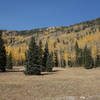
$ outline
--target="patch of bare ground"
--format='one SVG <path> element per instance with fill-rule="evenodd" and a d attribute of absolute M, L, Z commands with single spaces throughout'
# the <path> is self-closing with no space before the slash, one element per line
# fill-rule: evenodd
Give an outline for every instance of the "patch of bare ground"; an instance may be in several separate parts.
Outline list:
<path fill-rule="evenodd" d="M 9 71 L 4 73 L 0 73 L 0 100 L 100 100 L 100 68 L 96 68 L 89 70 L 87 70 L 83 68 L 64 68 L 66 69 L 58 68 L 54 68 L 54 72 L 47 73 L 47 72 L 41 74 L 43 75 L 35 76 L 27 76 L 23 74 L 24 67 L 22 66 L 18 67 L 14 67 L 14 70 Z"/>

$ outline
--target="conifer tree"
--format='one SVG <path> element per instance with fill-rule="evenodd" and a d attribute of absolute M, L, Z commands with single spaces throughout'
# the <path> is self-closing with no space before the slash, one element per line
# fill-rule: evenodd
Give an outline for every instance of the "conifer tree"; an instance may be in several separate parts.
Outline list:
<path fill-rule="evenodd" d="M 59 63 L 58 65 L 58 59 L 57 50 L 55 53 L 55 67 L 58 67 Z"/>
<path fill-rule="evenodd" d="M 79 64 L 78 62 L 79 66 L 81 66 L 83 65 L 83 51 L 80 47 L 79 49 L 78 58 Z"/>
<path fill-rule="evenodd" d="M 53 64 L 52 60 L 53 62 L 52 57 L 52 55 L 50 53 L 47 58 L 46 65 L 46 71 L 48 72 L 52 72 Z"/>
<path fill-rule="evenodd" d="M 3 39 L 2 38 L 2 31 L 0 31 L 0 71 L 5 72 L 6 70 L 5 71 L 6 63 L 6 52 Z"/>
<path fill-rule="evenodd" d="M 100 66 L 100 58 L 99 51 L 97 51 L 97 53 L 95 61 L 95 67 L 96 67 Z"/>
<path fill-rule="evenodd" d="M 79 66 L 79 47 L 77 41 L 75 45 L 76 58 L 75 65 L 78 66 Z"/>
<path fill-rule="evenodd" d="M 32 75 L 40 75 L 41 70 L 40 72 L 41 65 L 40 60 L 40 50 L 38 46 L 36 44 L 35 39 L 36 38 L 32 37 L 29 45 L 29 49 L 26 54 L 26 58 L 25 69 L 25 74 Z"/>
<path fill-rule="evenodd" d="M 42 46 L 42 41 L 40 39 L 39 46 L 39 51 L 40 55 L 39 53 L 40 57 L 40 62 L 41 68 L 40 68 L 42 72 L 42 66 L 43 68 L 42 63 L 43 56 L 42 58 L 43 53 Z"/>
<path fill-rule="evenodd" d="M 93 68 L 93 59 L 91 55 L 91 51 L 86 47 L 88 46 L 85 46 L 84 51 L 84 67 L 87 69 L 89 69 Z"/>
<path fill-rule="evenodd" d="M 76 54 L 76 58 L 75 65 L 78 66 L 82 66 L 83 62 L 83 54 L 82 49 L 80 49 L 77 42 L 76 41 L 75 48 Z"/>
<path fill-rule="evenodd" d="M 51 51 L 52 63 L 53 68 L 54 67 L 54 63 L 53 56 L 53 52 Z"/>
<path fill-rule="evenodd" d="M 45 72 L 46 70 L 47 64 L 46 64 L 49 54 L 48 47 L 48 43 L 46 42 L 44 51 L 42 63 L 42 71 Z"/>
<path fill-rule="evenodd" d="M 72 64 L 71 57 L 68 57 L 68 66 L 71 67 L 72 67 Z"/>
<path fill-rule="evenodd" d="M 12 54 L 11 51 L 7 58 L 7 66 L 6 64 L 7 68 L 8 69 L 12 69 L 13 67 L 12 58 Z"/>

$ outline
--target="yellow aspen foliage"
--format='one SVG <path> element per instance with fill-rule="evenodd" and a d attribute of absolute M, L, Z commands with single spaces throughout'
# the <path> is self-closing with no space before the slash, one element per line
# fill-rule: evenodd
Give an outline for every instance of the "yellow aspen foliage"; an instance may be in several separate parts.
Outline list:
<path fill-rule="evenodd" d="M 92 57 L 95 59 L 97 54 L 97 47 L 95 46 L 91 48 Z"/>
<path fill-rule="evenodd" d="M 69 62 L 68 61 L 69 54 L 68 53 L 64 53 L 64 57 L 65 61 Z"/>
<path fill-rule="evenodd" d="M 78 41 L 79 47 L 81 47 L 81 48 L 85 46 L 85 44 L 91 44 L 96 42 L 100 40 L 100 33 L 96 33 L 96 34 L 87 35 L 81 39 L 79 40 Z"/>
<path fill-rule="evenodd" d="M 23 64 L 25 60 L 25 53 L 28 48 L 26 47 L 15 47 L 17 48 L 9 46 L 7 48 L 6 46 L 6 51 L 8 56 L 11 51 L 12 55 L 13 64 L 18 65 L 19 64 Z"/>
<path fill-rule="evenodd" d="M 48 35 L 49 33 L 50 32 L 45 32 L 45 35 Z"/>

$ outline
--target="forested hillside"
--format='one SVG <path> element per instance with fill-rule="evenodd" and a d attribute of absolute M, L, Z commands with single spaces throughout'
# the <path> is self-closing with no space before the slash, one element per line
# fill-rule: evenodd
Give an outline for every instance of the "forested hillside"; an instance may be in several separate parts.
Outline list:
<path fill-rule="evenodd" d="M 91 53 L 94 61 L 95 61 L 100 52 L 100 18 L 98 18 L 98 19 L 90 21 L 88 21 L 81 23 L 69 26 L 57 27 L 49 27 L 40 29 L 36 29 L 23 31 L 17 31 L 3 30 L 3 39 L 4 37 L 6 47 L 7 55 L 11 52 L 13 57 L 13 64 L 16 65 L 20 65 L 24 64 L 25 58 L 25 53 L 28 48 L 28 45 L 30 41 L 30 39 L 33 35 L 35 38 L 38 45 L 39 43 L 40 39 L 42 41 L 43 51 L 44 49 L 45 44 L 47 41 L 49 48 L 49 53 L 50 51 L 53 55 L 53 59 L 55 66 L 59 66 L 63 67 L 68 66 L 68 62 L 74 62 L 76 58 L 76 52 L 75 47 L 77 42 L 79 47 L 79 48 L 84 49 L 86 45 L 91 51 Z"/>

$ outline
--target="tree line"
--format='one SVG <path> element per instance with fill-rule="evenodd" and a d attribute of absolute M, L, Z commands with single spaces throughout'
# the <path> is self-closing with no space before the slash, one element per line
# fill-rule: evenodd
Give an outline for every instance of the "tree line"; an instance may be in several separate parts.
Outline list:
<path fill-rule="evenodd" d="M 48 46 L 48 42 L 46 42 L 44 50 L 41 48 L 43 48 L 42 45 L 42 41 L 39 42 L 39 44 L 38 46 L 34 37 L 32 37 L 30 41 L 29 48 L 26 52 L 25 54 L 26 58 L 25 63 L 24 62 L 25 69 L 24 73 L 28 75 L 40 75 L 42 71 L 43 72 L 52 72 L 54 66 L 57 67 L 57 66 L 60 67 L 59 64 L 57 52 L 50 52 Z M 100 66 L 100 55 L 98 52 L 95 59 L 94 60 L 91 53 L 91 49 L 89 49 L 87 45 L 83 48 L 79 48 L 77 41 L 74 48 L 75 48 L 75 50 L 76 56 L 74 61 L 69 57 L 67 62 L 69 67 L 73 67 L 78 66 L 76 67 L 83 66 L 87 69 L 89 69 Z M 7 55 L 5 48 L 5 46 L 4 42 L 2 38 L 2 31 L 0 31 L 0 71 L 5 72 L 7 68 L 8 69 L 12 69 L 13 67 L 12 58 L 12 54 L 11 52 Z M 63 57 L 62 55 L 62 58 L 60 62 L 62 67 L 66 67 L 66 62 Z M 54 56 L 55 54 L 55 59 L 53 58 Z"/>
<path fill-rule="evenodd" d="M 99 67 L 100 65 L 100 55 L 98 52 L 95 59 L 93 59 L 91 51 L 91 48 L 90 50 L 86 44 L 85 47 L 83 49 L 79 48 L 78 44 L 76 41 L 75 47 L 76 57 L 74 61 L 71 61 L 71 59 L 68 59 L 68 63 L 69 67 L 76 67 L 74 66 L 81 67 L 82 66 L 87 69 L 91 69 L 95 67 Z"/>
<path fill-rule="evenodd" d="M 32 37 L 29 45 L 29 49 L 27 51 L 25 55 L 26 55 L 26 60 L 24 66 L 25 66 L 25 70 L 24 73 L 30 75 L 40 75 L 42 71 L 43 72 L 47 72 L 45 71 L 49 72 L 52 72 L 53 66 L 53 61 L 52 54 L 49 53 L 48 47 L 48 43 L 46 43 L 44 52 L 43 53 L 42 46 L 42 42 L 40 41 L 39 45 L 37 45 L 34 37 Z M 12 69 L 13 67 L 12 58 L 12 54 L 10 51 L 9 55 L 7 55 L 4 42 L 2 38 L 2 31 L 0 31 L 0 70 L 1 72 L 5 72 L 7 68 L 8 69 Z"/>

